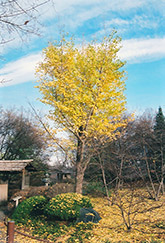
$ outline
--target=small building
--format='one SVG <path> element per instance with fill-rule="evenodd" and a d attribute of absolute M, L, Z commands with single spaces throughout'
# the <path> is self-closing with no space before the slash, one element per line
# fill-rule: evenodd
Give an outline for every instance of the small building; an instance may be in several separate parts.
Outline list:
<path fill-rule="evenodd" d="M 6 175 L 16 172 L 22 173 L 22 177 L 21 188 L 23 190 L 29 187 L 30 183 L 30 177 L 29 172 L 33 170 L 34 169 L 31 163 L 34 160 L 0 160 L 0 174 L 3 175 L 3 174 Z M 8 199 L 8 180 L 5 180 L 1 178 L 0 183 L 0 202 L 9 200 Z"/>
<path fill-rule="evenodd" d="M 51 181 L 56 182 L 61 182 L 68 181 L 74 178 L 75 177 L 75 173 L 73 168 L 68 168 L 62 167 L 64 168 L 59 168 L 49 167 L 50 177 Z"/>

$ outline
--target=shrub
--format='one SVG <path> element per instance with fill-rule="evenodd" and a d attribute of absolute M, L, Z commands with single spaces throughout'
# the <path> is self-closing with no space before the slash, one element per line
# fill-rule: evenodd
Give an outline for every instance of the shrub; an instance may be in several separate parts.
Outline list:
<path fill-rule="evenodd" d="M 45 212 L 49 217 L 58 219 L 63 220 L 71 220 L 75 219 L 79 216 L 80 208 L 87 208 L 92 207 L 92 205 L 89 198 L 80 194 L 72 193 L 67 193 L 65 194 L 60 194 L 50 200 L 48 204 L 46 206 Z"/>
<path fill-rule="evenodd" d="M 84 189 L 85 194 L 90 194 L 99 196 L 97 195 L 106 195 L 105 187 L 103 183 L 101 182 L 97 182 L 93 181 L 93 182 L 88 183 Z"/>
<path fill-rule="evenodd" d="M 31 197 L 25 200 L 21 203 L 18 206 L 14 211 L 13 216 L 12 214 L 12 219 L 14 219 L 16 223 L 19 223 L 26 224 L 30 218 L 31 219 L 34 215 L 35 216 L 42 214 L 45 206 L 47 202 L 47 199 L 45 197 L 41 196 L 33 196 L 35 197 Z"/>

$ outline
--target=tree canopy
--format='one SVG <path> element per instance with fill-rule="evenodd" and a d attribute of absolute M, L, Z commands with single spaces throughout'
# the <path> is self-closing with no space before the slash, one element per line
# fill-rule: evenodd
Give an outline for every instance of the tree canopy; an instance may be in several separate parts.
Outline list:
<path fill-rule="evenodd" d="M 72 39 L 68 41 L 63 37 L 59 42 L 51 43 L 48 47 L 43 50 L 44 59 L 39 65 L 36 72 L 39 78 L 37 86 L 42 95 L 41 101 L 46 104 L 50 105 L 49 118 L 62 129 L 73 135 L 73 145 L 77 140 L 77 156 L 76 167 L 79 164 L 83 173 L 90 159 L 86 152 L 93 138 L 97 139 L 104 138 L 113 138 L 118 127 L 122 126 L 126 123 L 122 118 L 125 109 L 126 100 L 124 92 L 125 88 L 125 72 L 123 69 L 124 63 L 118 57 L 118 52 L 120 48 L 120 38 L 116 37 L 113 34 L 103 39 L 102 43 L 93 42 L 77 46 Z"/>
<path fill-rule="evenodd" d="M 159 134 L 159 135 L 163 133 L 164 133 L 165 129 L 165 118 L 163 114 L 162 108 L 160 106 L 156 115 L 155 122 L 154 130 L 157 135 Z"/>
<path fill-rule="evenodd" d="M 33 175 L 31 178 L 31 183 L 35 185 L 42 185 L 42 179 L 47 168 L 46 162 L 48 161 L 48 157 L 46 152 L 47 145 L 45 139 L 45 135 L 43 131 L 35 119 L 31 117 L 29 113 L 17 110 L 5 110 L 1 108 L 0 111 L 0 160 L 18 160 L 33 159 L 32 166 L 36 169 L 33 173 Z M 0 173 L 0 179 L 5 180 L 13 181 L 17 181 L 18 188 L 21 184 L 21 173 Z M 12 189 L 12 182 L 11 187 Z"/>
<path fill-rule="evenodd" d="M 45 146 L 44 143 L 44 138 L 41 134 L 41 128 L 34 123 L 31 118 L 25 117 L 24 113 L 8 110 L 1 110 L 0 113 L 1 117 L 0 118 L 0 144 L 1 142 L 0 151 L 0 159 L 6 160 L 25 159 L 30 159 L 39 157 L 43 155 L 43 151 Z"/>
<path fill-rule="evenodd" d="M 98 45 L 96 43 L 84 45 L 80 48 L 76 47 L 73 41 L 68 42 L 63 38 L 60 43 L 50 44 L 43 52 L 45 59 L 38 67 L 37 72 L 39 74 L 40 78 L 38 87 L 43 96 L 41 100 L 42 102 L 50 105 L 52 109 L 49 117 L 56 122 L 62 127 L 66 128 L 72 133 L 77 136 L 79 135 L 81 125 L 83 128 L 83 133 L 88 136 L 94 136 L 104 134 L 110 135 L 110 132 L 115 130 L 118 127 L 121 116 L 125 110 L 125 97 L 123 92 L 125 88 L 124 71 L 118 70 L 125 64 L 117 58 L 117 55 L 119 40 L 111 36 L 104 39 L 102 43 Z"/>

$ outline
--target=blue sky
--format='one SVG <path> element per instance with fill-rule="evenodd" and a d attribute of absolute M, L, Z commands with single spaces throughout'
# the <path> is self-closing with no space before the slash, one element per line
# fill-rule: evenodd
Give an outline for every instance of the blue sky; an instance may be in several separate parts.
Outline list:
<path fill-rule="evenodd" d="M 0 80 L 6 79 L 8 82 L 0 85 L 0 104 L 5 108 L 10 108 L 14 107 L 18 108 L 22 107 L 29 108 L 28 102 L 31 102 L 35 108 L 42 111 L 47 108 L 36 99 L 40 97 L 38 90 L 34 88 L 36 79 L 34 74 L 37 63 L 41 60 L 42 54 L 42 49 L 47 46 L 49 41 L 53 41 L 59 38 L 59 34 L 62 29 L 75 37 L 77 43 L 83 40 L 89 41 L 95 38 L 99 41 L 104 36 L 110 34 L 114 27 L 117 31 L 119 36 L 122 37 L 122 48 L 119 54 L 121 59 L 127 61 L 125 68 L 128 74 L 126 85 L 127 107 L 130 112 L 134 111 L 140 113 L 150 108 L 156 111 L 160 105 L 165 112 L 165 33 L 164 29 L 165 23 L 165 0 L 84 0 L 53 0 L 54 6 L 48 4 L 40 9 L 41 37 L 31 36 L 23 43 L 16 37 L 13 41 L 4 45 L 0 45 L 0 53 L 2 57 L 0 60 Z"/>

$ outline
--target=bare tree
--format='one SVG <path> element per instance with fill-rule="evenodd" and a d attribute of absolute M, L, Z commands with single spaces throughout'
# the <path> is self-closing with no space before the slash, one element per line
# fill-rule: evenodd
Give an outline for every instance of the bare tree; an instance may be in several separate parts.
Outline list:
<path fill-rule="evenodd" d="M 31 119 L 26 115 L 23 112 L 7 110 L 1 110 L 0 113 L 0 159 L 2 160 L 6 159 L 9 160 L 20 159 L 24 159 L 35 158 L 43 154 L 43 152 L 46 147 L 46 142 L 45 144 L 43 133 L 41 129 L 34 120 Z"/>
<path fill-rule="evenodd" d="M 123 181 L 142 181 L 147 190 L 150 197 L 155 200 L 159 200 L 160 193 L 165 191 L 164 190 L 163 180 L 164 176 L 164 149 L 163 140 L 158 138 L 155 134 L 154 129 L 154 116 L 148 114 L 138 117 L 132 122 L 130 122 L 124 132 L 114 141 L 107 147 L 106 151 L 107 157 L 105 165 L 105 169 L 111 168 L 113 169 L 117 179 L 118 189 Z"/>
<path fill-rule="evenodd" d="M 144 185 L 148 193 L 149 197 L 157 201 L 160 197 L 160 193 L 164 194 L 164 173 L 165 169 L 164 160 L 164 135 L 164 130 L 157 129 L 157 134 L 155 131 L 155 126 L 154 115 L 148 114 L 147 113 L 139 117 L 136 117 L 134 121 L 129 122 L 126 128 L 122 128 L 119 135 L 111 143 L 102 145 L 95 148 L 98 154 L 95 159 L 95 163 L 101 160 L 101 168 L 99 163 L 97 163 L 98 168 L 100 168 L 100 176 L 103 168 L 106 179 L 107 186 L 116 181 L 115 185 L 116 189 L 122 188 L 122 184 L 125 182 L 129 182 L 133 181 L 137 183 L 138 182 Z M 91 177 L 92 175 L 92 170 L 90 169 Z"/>
<path fill-rule="evenodd" d="M 163 154 L 161 150 L 162 146 L 158 147 L 157 145 L 158 143 L 158 139 L 155 135 L 154 130 L 154 121 L 153 117 L 145 116 L 141 116 L 136 122 L 134 138 L 134 150 L 130 151 L 129 151 L 132 163 L 133 163 L 135 170 L 136 174 L 139 175 L 143 182 L 151 198 L 155 200 L 159 200 L 160 192 L 164 192 L 163 187 L 164 189 L 163 180 L 164 175 L 163 171 L 164 165 Z M 159 153 L 161 162 L 159 164 L 159 161 L 156 155 Z M 159 150 L 160 147 L 160 152 Z"/>
<path fill-rule="evenodd" d="M 31 117 L 30 113 L 25 112 L 17 110 L 5 110 L 1 109 L 0 112 L 0 160 L 16 160 L 33 159 L 33 166 L 36 170 L 29 172 L 32 174 L 31 179 L 31 184 L 36 186 L 36 182 L 39 186 L 43 184 L 42 180 L 47 169 L 47 162 L 49 161 L 49 157 L 47 151 L 47 145 L 45 141 L 45 137 L 43 132 L 41 128 L 37 123 L 35 119 Z M 0 179 L 5 180 L 9 180 L 10 182 L 17 181 L 17 186 L 16 184 L 17 189 L 20 188 L 21 182 L 21 174 L 13 171 L 12 173 L 0 173 Z M 12 191 L 12 183 L 8 183 L 10 184 L 9 190 Z"/>
<path fill-rule="evenodd" d="M 129 183 L 124 185 L 126 186 L 121 189 L 114 190 L 111 198 L 113 201 L 113 205 L 114 205 L 119 209 L 119 213 L 118 214 L 122 217 L 124 225 L 126 226 L 127 231 L 131 231 L 134 224 L 138 223 L 137 217 L 141 214 L 142 215 L 146 213 L 146 212 L 150 212 L 158 208 L 162 207 L 162 202 L 156 202 L 153 204 L 150 203 L 146 196 L 145 190 L 137 189 L 133 183 Z"/>
<path fill-rule="evenodd" d="M 52 0 L 34 0 L 30 1 L 18 0 L 1 0 L 0 5 L 0 27 L 2 31 L 1 30 L 0 37 L 0 44 L 6 44 L 6 43 L 14 40 L 19 38 L 19 39 L 23 40 L 26 35 L 29 34 L 35 34 L 39 35 L 39 29 L 41 26 L 41 22 L 40 24 L 39 18 L 41 14 L 40 8 L 44 5 L 51 1 Z"/>

